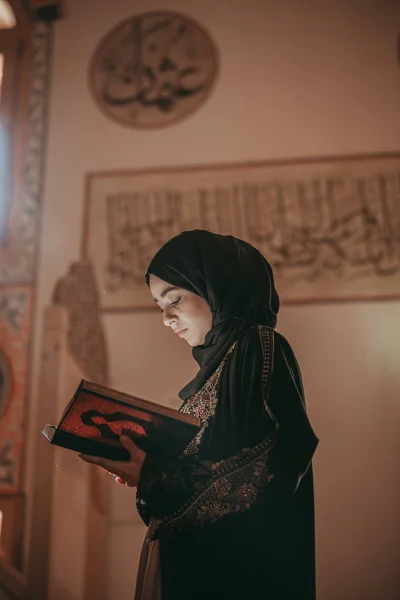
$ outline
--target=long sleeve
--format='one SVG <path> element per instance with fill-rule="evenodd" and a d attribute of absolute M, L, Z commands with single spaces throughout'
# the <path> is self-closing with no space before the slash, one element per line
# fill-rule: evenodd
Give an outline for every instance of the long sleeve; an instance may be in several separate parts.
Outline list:
<path fill-rule="evenodd" d="M 165 460 L 147 456 L 142 471 L 137 493 L 137 504 L 139 512 L 147 524 L 151 521 L 152 536 L 157 537 L 166 531 L 186 530 L 195 526 L 214 522 L 226 515 L 246 510 L 256 502 L 274 475 L 269 470 L 268 457 L 276 439 L 278 425 L 268 406 L 268 398 L 272 377 L 274 346 L 274 333 L 272 329 L 253 327 L 245 332 L 236 344 L 223 369 L 217 391 L 218 400 L 213 414 L 204 428 L 198 453 L 175 460 Z"/>

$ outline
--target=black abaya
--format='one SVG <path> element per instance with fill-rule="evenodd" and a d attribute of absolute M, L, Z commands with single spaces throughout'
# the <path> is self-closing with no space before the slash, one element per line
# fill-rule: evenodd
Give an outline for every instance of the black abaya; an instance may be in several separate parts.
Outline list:
<path fill-rule="evenodd" d="M 300 372 L 292 350 L 284 338 L 267 326 L 252 326 L 242 331 L 224 359 L 201 389 L 184 401 L 181 410 L 200 416 L 203 426 L 199 435 L 188 447 L 182 457 L 176 460 L 164 460 L 148 456 L 144 464 L 138 490 L 137 503 L 141 516 L 150 527 L 149 539 L 158 540 L 160 555 L 162 600 L 237 600 L 261 598 L 268 600 L 315 600 L 314 511 L 311 459 L 318 442 L 306 416 Z"/>

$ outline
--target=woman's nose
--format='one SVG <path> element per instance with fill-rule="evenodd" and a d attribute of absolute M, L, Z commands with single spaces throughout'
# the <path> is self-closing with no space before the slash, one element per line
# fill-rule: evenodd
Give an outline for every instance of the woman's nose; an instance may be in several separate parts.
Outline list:
<path fill-rule="evenodd" d="M 165 326 L 170 326 L 174 323 L 176 322 L 176 317 L 173 312 L 169 309 L 164 309 L 163 314 L 163 321 Z"/>

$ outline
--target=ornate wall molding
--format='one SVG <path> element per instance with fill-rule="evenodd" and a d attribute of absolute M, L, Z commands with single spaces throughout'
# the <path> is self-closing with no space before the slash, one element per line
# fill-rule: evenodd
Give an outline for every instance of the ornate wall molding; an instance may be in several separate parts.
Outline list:
<path fill-rule="evenodd" d="M 26 418 L 25 411 L 29 372 L 29 357 L 32 322 L 32 291 L 30 286 L 22 287 L 0 289 L 0 336 L 2 353 L 7 359 L 9 370 L 8 376 L 12 381 L 12 391 L 10 399 L 4 398 L 4 410 L 0 411 L 0 492 L 14 493 L 20 490 L 22 473 L 23 451 L 25 436 L 25 428 Z M 0 388 L 0 406 L 2 403 L 2 397 L 7 395 L 7 380 L 2 390 Z"/>
<path fill-rule="evenodd" d="M 17 217 L 12 221 L 10 239 L 15 240 L 10 247 L 0 250 L 0 284 L 33 283 L 35 276 L 35 268 L 38 243 L 43 187 L 48 117 L 48 102 L 50 82 L 50 65 L 52 42 L 52 30 L 50 25 L 41 22 L 35 24 L 31 42 L 31 80 L 27 110 L 27 135 L 25 161 L 22 190 L 14 200 L 17 205 L 13 209 Z"/>
<path fill-rule="evenodd" d="M 67 275 L 58 280 L 53 295 L 53 302 L 68 309 L 69 313 L 68 341 L 69 351 L 87 378 L 96 383 L 108 384 L 108 362 L 106 342 L 99 307 L 99 298 L 96 283 L 91 263 L 72 263 Z"/>

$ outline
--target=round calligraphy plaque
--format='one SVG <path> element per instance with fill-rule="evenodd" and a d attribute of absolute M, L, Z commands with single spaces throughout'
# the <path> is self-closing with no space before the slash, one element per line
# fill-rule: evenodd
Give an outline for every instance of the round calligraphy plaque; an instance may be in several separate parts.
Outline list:
<path fill-rule="evenodd" d="M 92 58 L 89 70 L 89 83 L 92 95 L 99 108 L 109 117 L 127 126 L 135 128 L 161 128 L 177 122 L 197 110 L 207 98 L 214 84 L 218 68 L 218 55 L 215 45 L 206 31 L 196 22 L 178 13 L 167 11 L 153 11 L 137 15 L 119 24 L 101 41 Z"/>
<path fill-rule="evenodd" d="M 12 381 L 12 371 L 10 363 L 8 357 L 0 346 L 0 420 L 5 412 L 9 404 L 11 399 Z"/>

